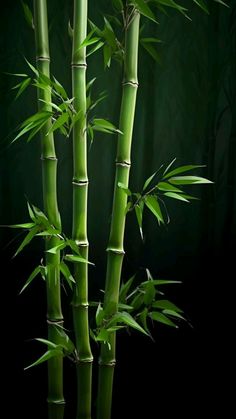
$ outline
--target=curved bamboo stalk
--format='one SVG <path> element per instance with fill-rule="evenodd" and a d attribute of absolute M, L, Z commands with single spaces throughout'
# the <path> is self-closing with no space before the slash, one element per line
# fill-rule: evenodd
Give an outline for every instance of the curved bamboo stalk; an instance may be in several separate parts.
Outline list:
<path fill-rule="evenodd" d="M 109 318 L 117 312 L 118 308 L 120 281 L 124 251 L 123 245 L 126 217 L 125 213 L 127 202 L 127 197 L 123 190 L 118 186 L 119 181 L 128 188 L 131 163 L 131 152 L 132 138 L 138 83 L 137 72 L 138 56 L 139 28 L 140 14 L 135 9 L 130 23 L 126 28 L 124 70 L 123 90 L 121 107 L 119 128 L 123 134 L 118 136 L 118 142 L 116 162 L 116 173 L 114 189 L 112 216 L 109 241 L 107 251 L 108 251 L 106 281 L 104 302 L 105 316 Z M 102 343 L 99 363 L 99 377 L 97 407 L 97 419 L 110 419 L 111 414 L 112 394 L 113 378 L 116 359 L 116 332 L 111 332 L 109 341 L 110 347 L 106 344 Z"/>
<path fill-rule="evenodd" d="M 82 41 L 86 38 L 87 30 L 87 0 L 74 0 L 74 29 L 72 59 L 72 75 L 74 106 L 77 112 L 81 112 L 81 118 L 75 123 L 73 131 L 73 164 L 74 168 L 73 175 L 73 227 L 72 236 L 76 243 L 83 258 L 88 259 L 88 253 L 89 245 L 87 237 L 87 201 L 88 187 L 87 164 L 87 144 L 86 121 L 86 47 L 80 47 Z M 74 328 L 76 344 L 77 356 L 77 419 L 91 419 L 91 396 L 92 374 L 92 363 L 93 359 L 90 346 L 88 315 L 88 265 L 84 263 L 75 263 L 75 285 L 72 305 L 73 309 Z"/>
<path fill-rule="evenodd" d="M 43 191 L 44 210 L 51 224 L 60 229 L 61 224 L 57 201 L 57 161 L 54 144 L 54 138 L 52 133 L 47 135 L 51 125 L 51 120 L 40 130 L 41 138 Z M 57 328 L 63 326 L 63 317 L 61 308 L 60 273 L 59 267 L 60 261 L 60 254 L 58 251 L 56 255 L 46 253 L 47 279 L 46 277 L 47 297 L 47 311 L 48 333 L 48 340 L 58 343 L 58 333 Z M 47 3 L 46 0 L 34 0 L 34 18 L 37 68 L 46 76 L 50 78 L 50 60 L 48 34 Z M 63 388 L 63 358 L 60 356 L 48 360 L 48 402 L 58 404 L 64 403 Z M 42 99 L 47 103 L 51 102 L 51 91 L 38 89 L 38 99 Z M 55 246 L 59 243 L 57 237 L 50 237 L 46 242 L 46 250 Z M 39 110 L 51 111 L 51 106 L 38 100 L 38 106 Z"/>

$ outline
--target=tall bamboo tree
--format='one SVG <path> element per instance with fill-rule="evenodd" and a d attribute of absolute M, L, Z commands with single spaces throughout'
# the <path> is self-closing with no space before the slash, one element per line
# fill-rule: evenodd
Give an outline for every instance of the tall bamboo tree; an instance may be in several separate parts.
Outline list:
<path fill-rule="evenodd" d="M 87 0 L 74 0 L 74 24 L 72 62 L 72 77 L 74 104 L 75 110 L 80 113 L 80 117 L 74 126 L 73 133 L 73 226 L 72 235 L 83 258 L 88 259 L 88 253 L 89 245 L 87 237 L 87 203 L 88 187 L 87 164 L 87 145 L 86 122 L 86 47 L 80 47 L 87 35 Z M 77 418 L 82 418 L 87 419 L 91 418 L 91 394 L 92 372 L 92 363 L 93 359 L 90 346 L 88 315 L 88 265 L 85 263 L 75 263 L 75 283 L 73 301 L 73 314 L 77 356 Z"/>
<path fill-rule="evenodd" d="M 129 6 L 126 11 L 125 40 L 124 71 L 122 101 L 121 105 L 119 129 L 124 134 L 119 134 L 118 139 L 116 162 L 116 168 L 111 225 L 109 241 L 107 251 L 108 253 L 104 305 L 105 314 L 108 319 L 117 312 L 119 295 L 121 273 L 124 254 L 124 246 L 123 248 L 126 214 L 127 196 L 118 184 L 121 183 L 128 188 L 131 163 L 131 149 L 132 139 L 138 83 L 137 73 L 140 13 L 133 6 Z M 98 404 L 97 419 L 109 419 L 111 414 L 112 393 L 114 369 L 116 361 L 116 332 L 110 332 L 109 343 L 102 343 L 99 364 Z"/>
<path fill-rule="evenodd" d="M 57 203 L 57 159 L 55 151 L 53 132 L 48 134 L 51 125 L 51 119 L 40 129 L 41 138 L 43 191 L 44 210 L 51 224 L 60 230 L 61 225 L 60 216 Z M 46 262 L 47 274 L 46 278 L 47 296 L 47 309 L 48 339 L 55 343 L 60 343 L 58 329 L 63 325 L 63 318 L 61 306 L 60 281 L 60 254 L 59 251 L 55 254 L 46 252 Z M 50 77 L 50 60 L 48 34 L 47 3 L 46 0 L 34 0 L 34 16 L 37 68 L 41 74 Z M 64 404 L 63 387 L 63 360 L 61 355 L 48 360 L 48 402 L 51 404 Z M 38 105 L 39 111 L 51 111 L 51 94 L 50 89 L 38 89 Z M 57 246 L 60 241 L 55 235 L 46 240 L 46 250 Z"/>

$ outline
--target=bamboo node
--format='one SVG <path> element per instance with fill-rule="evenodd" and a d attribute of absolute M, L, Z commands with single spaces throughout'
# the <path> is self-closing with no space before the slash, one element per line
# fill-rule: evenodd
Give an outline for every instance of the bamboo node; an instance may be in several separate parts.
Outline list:
<path fill-rule="evenodd" d="M 116 360 L 112 360 L 107 362 L 105 361 L 99 360 L 98 363 L 100 366 L 115 367 L 116 363 Z"/>
<path fill-rule="evenodd" d="M 116 249 L 108 247 L 106 250 L 107 252 L 111 252 L 116 254 L 125 255 L 125 251 L 122 249 Z"/>
<path fill-rule="evenodd" d="M 74 303 L 72 304 L 74 308 L 81 308 L 79 307 L 86 309 L 88 309 L 89 305 L 88 303 Z"/>
<path fill-rule="evenodd" d="M 53 319 L 47 318 L 47 324 L 55 325 L 59 324 L 63 324 L 64 322 L 64 320 L 62 319 Z"/>
<path fill-rule="evenodd" d="M 130 168 L 131 167 L 131 163 L 127 161 L 116 161 L 116 166 L 129 167 Z"/>
<path fill-rule="evenodd" d="M 123 81 L 122 84 L 123 86 L 128 85 L 130 85 L 134 87 L 138 88 L 139 84 L 137 81 L 133 81 L 129 80 L 131 81 Z"/>
<path fill-rule="evenodd" d="M 36 59 L 36 61 L 50 61 L 50 57 L 46 56 L 37 56 Z"/>
<path fill-rule="evenodd" d="M 78 181 L 74 180 L 72 181 L 72 185 L 74 185 L 79 187 L 83 186 L 87 186 L 89 183 L 89 181 L 87 180 L 82 180 Z"/>
<path fill-rule="evenodd" d="M 87 63 L 79 63 L 81 64 L 77 63 L 71 63 L 71 67 L 74 68 L 85 68 L 86 70 L 87 66 Z"/>
<path fill-rule="evenodd" d="M 43 161 L 52 160 L 53 161 L 57 161 L 58 159 L 54 156 L 50 156 L 46 157 L 42 156 L 39 158 Z"/>

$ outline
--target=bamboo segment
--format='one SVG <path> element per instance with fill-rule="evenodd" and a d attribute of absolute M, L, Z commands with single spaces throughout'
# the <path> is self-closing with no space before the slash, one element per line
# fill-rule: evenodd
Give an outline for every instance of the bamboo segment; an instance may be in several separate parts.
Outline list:
<path fill-rule="evenodd" d="M 76 111 L 81 112 L 81 117 L 74 126 L 73 134 L 73 224 L 72 235 L 78 246 L 80 253 L 84 258 L 88 259 L 88 251 L 89 245 L 87 237 L 87 203 L 88 187 L 87 164 L 87 146 L 86 123 L 86 48 L 80 48 L 82 41 L 86 38 L 87 30 L 87 0 L 74 0 L 74 29 L 72 59 L 72 77 L 74 104 Z M 73 303 L 73 313 L 75 337 L 77 354 L 77 419 L 91 419 L 91 397 L 92 375 L 92 363 L 93 359 L 90 347 L 88 315 L 88 265 L 84 263 L 75 263 L 75 279 L 76 283 L 74 288 Z"/>
<path fill-rule="evenodd" d="M 131 22 L 126 29 L 124 71 L 124 76 L 119 128 L 123 134 L 118 136 L 118 144 L 116 162 L 116 173 L 114 190 L 112 216 L 109 242 L 107 250 L 108 251 L 106 281 L 104 303 L 104 309 L 108 318 L 115 314 L 118 310 L 118 306 L 120 282 L 124 250 L 123 246 L 126 216 L 125 212 L 127 203 L 127 197 L 123 190 L 117 185 L 121 181 L 127 188 L 129 183 L 129 175 L 131 163 L 131 153 L 132 137 L 138 84 L 137 73 L 140 14 L 135 10 Z M 116 333 L 112 332 L 109 339 L 110 349 L 107 344 L 102 343 L 100 357 L 98 393 L 97 406 L 97 419 L 110 419 L 111 415 L 112 393 L 113 378 L 114 372 L 116 353 Z"/>
<path fill-rule="evenodd" d="M 51 125 L 51 120 L 40 131 L 41 136 L 42 164 L 43 192 L 44 210 L 51 224 L 60 229 L 61 224 L 57 201 L 57 160 L 55 151 L 53 134 L 46 135 Z M 60 254 L 58 251 L 56 255 L 52 254 L 46 253 L 47 279 L 46 278 L 47 296 L 47 311 L 48 333 L 48 339 L 57 344 L 58 338 L 57 327 L 61 327 L 63 323 L 63 317 L 61 307 L 60 274 L 59 266 L 60 262 Z M 50 78 L 50 62 L 48 32 L 47 7 L 47 0 L 34 0 L 34 18 L 37 68 L 46 76 Z M 48 360 L 48 402 L 58 404 L 64 403 L 63 388 L 63 358 L 60 356 Z M 49 89 L 47 90 L 38 89 L 38 99 L 42 99 L 47 102 L 51 102 L 51 94 Z M 46 250 L 58 245 L 58 238 L 52 237 L 46 241 Z M 41 110 L 51 111 L 51 105 L 46 105 L 42 102 L 38 100 L 38 109 Z"/>

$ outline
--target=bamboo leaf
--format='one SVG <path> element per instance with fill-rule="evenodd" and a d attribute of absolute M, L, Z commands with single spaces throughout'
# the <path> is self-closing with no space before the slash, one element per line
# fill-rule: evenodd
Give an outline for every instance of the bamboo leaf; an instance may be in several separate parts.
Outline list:
<path fill-rule="evenodd" d="M 37 266 L 33 271 L 22 288 L 19 293 L 20 295 L 28 286 L 39 273 L 41 274 L 41 266 Z"/>
<path fill-rule="evenodd" d="M 182 313 L 183 311 L 170 301 L 168 300 L 155 300 L 157 301 L 153 302 L 152 307 L 155 308 L 165 309 L 172 310 L 177 312 Z"/>
<path fill-rule="evenodd" d="M 95 77 L 89 81 L 86 85 L 86 92 L 92 87 L 97 78 Z"/>
<path fill-rule="evenodd" d="M 135 210 L 136 218 L 138 223 L 140 235 L 141 235 L 141 239 L 144 240 L 142 225 L 143 219 L 143 210 L 144 206 L 143 201 L 138 204 L 134 206 Z"/>
<path fill-rule="evenodd" d="M 197 176 L 175 176 L 177 177 L 172 177 L 168 179 L 169 182 L 174 184 L 181 185 L 190 184 L 212 184 L 213 182 L 205 178 Z"/>
<path fill-rule="evenodd" d="M 153 320 L 164 324 L 175 328 L 179 328 L 178 327 L 172 320 L 171 321 L 168 317 L 161 313 L 157 312 L 151 312 L 150 314 L 149 312 L 149 317 Z"/>
<path fill-rule="evenodd" d="M 98 118 L 94 118 L 93 121 L 93 129 L 99 131 L 111 133 L 115 133 L 117 132 L 121 134 L 123 133 L 118 129 L 109 121 L 104 119 Z"/>
<path fill-rule="evenodd" d="M 150 184 L 153 179 L 155 176 L 157 172 L 156 172 L 150 176 L 145 182 L 143 186 L 143 189 L 141 190 L 145 191 Z"/>
<path fill-rule="evenodd" d="M 205 1 L 206 0 L 193 0 L 195 4 L 197 4 L 202 10 L 208 14 L 209 14 L 208 6 L 207 5 Z"/>
<path fill-rule="evenodd" d="M 137 7 L 137 8 L 142 15 L 153 21 L 153 22 L 158 23 L 155 17 L 155 16 L 150 8 L 144 0 L 135 0 L 130 3 L 132 4 Z"/>
<path fill-rule="evenodd" d="M 68 34 L 71 39 L 73 39 L 74 34 L 74 30 L 71 25 L 70 20 L 68 22 Z"/>
<path fill-rule="evenodd" d="M 5 227 L 13 228 L 17 228 L 28 229 L 26 230 L 30 229 L 35 226 L 35 223 L 25 223 L 21 224 L 8 225 Z"/>
<path fill-rule="evenodd" d="M 133 275 L 126 283 L 122 283 L 120 289 L 119 296 L 119 300 L 121 303 L 125 303 L 126 302 L 126 298 L 129 291 L 132 285 L 135 278 L 135 275 Z"/>
<path fill-rule="evenodd" d="M 165 175 L 174 163 L 176 160 L 176 158 L 174 158 L 169 164 L 166 168 L 163 173 L 163 177 Z"/>
<path fill-rule="evenodd" d="M 174 192 L 183 193 L 181 192 L 183 191 L 178 188 L 166 182 L 160 182 L 157 184 L 157 188 L 162 191 L 173 192 Z"/>
<path fill-rule="evenodd" d="M 76 241 L 69 239 L 68 240 L 67 238 L 66 243 L 77 255 L 81 256 L 80 253 L 79 248 L 76 242 Z"/>
<path fill-rule="evenodd" d="M 221 0 L 213 0 L 216 2 L 229 8 L 230 6 Z"/>
<path fill-rule="evenodd" d="M 126 187 L 123 183 L 119 182 L 118 183 L 118 187 L 122 189 L 127 196 L 131 196 L 132 194 L 132 193 L 128 187 Z"/>
<path fill-rule="evenodd" d="M 163 215 L 162 214 L 159 204 L 157 200 L 154 196 L 150 195 L 146 195 L 148 196 L 145 196 L 145 203 L 146 205 L 155 216 L 157 219 L 159 224 L 164 223 Z"/>
<path fill-rule="evenodd" d="M 96 319 L 96 323 L 97 327 L 100 327 L 102 325 L 105 314 L 105 313 L 101 305 L 101 303 L 99 303 L 97 308 L 95 317 Z"/>
<path fill-rule="evenodd" d="M 109 334 L 110 334 L 107 329 L 103 329 L 105 328 L 101 329 L 99 333 L 96 337 L 96 341 L 98 341 L 107 342 L 109 338 Z"/>
<path fill-rule="evenodd" d="M 68 254 L 64 256 L 64 259 L 71 262 L 80 263 L 86 263 L 92 265 L 94 265 L 94 263 L 90 262 L 89 261 L 85 259 L 80 256 L 69 254 Z"/>
<path fill-rule="evenodd" d="M 133 328 L 146 335 L 147 335 L 147 333 L 136 321 L 129 313 L 125 312 L 119 312 L 115 314 L 109 322 L 108 321 L 107 328 L 108 328 L 118 323 L 122 323 L 127 325 Z"/>
<path fill-rule="evenodd" d="M 54 77 L 53 78 L 54 82 L 53 85 L 56 91 L 63 99 L 67 99 L 68 97 L 68 96 L 64 88 L 58 80 Z"/>
<path fill-rule="evenodd" d="M 103 51 L 104 64 L 104 68 L 108 67 L 109 68 L 111 64 L 111 61 L 112 51 L 110 46 L 106 44 L 104 44 Z"/>
<path fill-rule="evenodd" d="M 39 226 L 36 226 L 32 228 L 26 236 L 19 247 L 18 248 L 14 255 L 14 257 L 18 255 L 23 249 L 26 245 L 30 243 L 39 230 Z"/>
<path fill-rule="evenodd" d="M 198 168 L 207 167 L 204 165 L 183 165 L 185 166 L 181 166 L 169 172 L 167 172 L 163 178 L 163 179 L 167 179 L 168 178 L 176 175 L 182 173 L 193 170 Z"/>
<path fill-rule="evenodd" d="M 31 78 L 26 78 L 26 80 L 25 78 L 21 84 L 20 82 L 20 87 L 15 97 L 15 100 L 23 93 L 30 84 L 31 82 Z"/>
<path fill-rule="evenodd" d="M 71 289 L 72 289 L 72 283 L 75 283 L 74 277 L 72 275 L 67 265 L 62 261 L 60 263 L 60 270 L 62 274 L 66 280 Z"/>
<path fill-rule="evenodd" d="M 181 282 L 182 281 L 168 280 L 164 280 L 160 279 L 156 280 L 154 279 L 152 280 L 154 285 L 163 285 L 176 284 L 180 284 Z M 148 282 L 149 281 L 146 281 L 144 282 L 141 283 L 144 284 Z"/>
<path fill-rule="evenodd" d="M 182 320 L 186 320 L 185 321 L 187 320 L 177 311 L 169 309 L 164 309 L 163 312 L 164 314 L 169 315 L 173 317 L 178 318 Z"/>
<path fill-rule="evenodd" d="M 97 43 L 94 47 L 89 50 L 86 55 L 87 57 L 91 55 L 101 48 L 104 44 L 105 43 L 101 41 Z"/>
<path fill-rule="evenodd" d="M 48 135 L 55 131 L 55 130 L 61 128 L 59 127 L 64 126 L 65 123 L 68 122 L 69 117 L 68 113 L 62 113 L 52 125 L 49 130 L 47 134 Z"/>
<path fill-rule="evenodd" d="M 35 340 L 40 342 L 46 345 L 50 348 L 53 349 L 57 349 L 58 345 L 54 343 L 53 342 L 43 338 L 35 338 Z"/>
<path fill-rule="evenodd" d="M 62 349 L 50 349 L 45 353 L 37 360 L 30 365 L 24 368 L 24 370 L 26 370 L 30 368 L 38 365 L 54 357 L 63 356 L 63 352 Z"/>
<path fill-rule="evenodd" d="M 28 65 L 32 71 L 37 77 L 38 78 L 39 77 L 39 73 L 37 69 L 25 58 L 25 60 Z"/>
<path fill-rule="evenodd" d="M 158 4 L 160 4 L 164 6 L 173 8 L 180 12 L 182 14 L 187 18 L 190 20 L 191 20 L 189 16 L 186 13 L 187 9 L 174 1 L 175 0 L 156 0 Z"/>
<path fill-rule="evenodd" d="M 129 305 L 121 303 L 118 303 L 118 309 L 127 310 L 133 310 L 133 307 Z"/>
<path fill-rule="evenodd" d="M 33 20 L 33 16 L 31 11 L 29 7 L 25 2 L 21 1 L 22 6 L 24 14 L 25 20 L 26 18 L 26 21 L 31 29 L 35 29 Z"/>
<path fill-rule="evenodd" d="M 56 254 L 57 254 L 58 251 L 63 249 L 68 245 L 64 242 L 61 243 L 56 246 L 51 248 L 46 251 L 47 253 Z"/>
<path fill-rule="evenodd" d="M 152 303 L 155 297 L 156 292 L 154 284 L 153 285 L 152 281 L 148 281 L 145 286 L 144 291 L 145 289 L 144 299 L 144 303 L 148 306 Z"/>
<path fill-rule="evenodd" d="M 137 310 L 143 305 L 144 301 L 144 292 L 140 292 L 131 300 L 130 305 L 136 310 Z"/>
<path fill-rule="evenodd" d="M 120 13 L 123 9 L 124 8 L 122 0 L 112 0 L 113 7 L 114 7 L 116 11 Z"/>
<path fill-rule="evenodd" d="M 62 109 L 54 103 L 52 102 L 41 99 L 37 99 L 45 104 L 50 106 L 60 113 L 62 113 Z"/>
<path fill-rule="evenodd" d="M 145 307 L 143 311 L 139 314 L 139 318 L 142 325 L 144 329 L 144 331 L 145 329 L 148 334 L 149 332 L 149 330 L 147 325 L 147 321 L 148 309 Z"/>
<path fill-rule="evenodd" d="M 186 202 L 190 203 L 189 202 L 188 198 L 187 200 L 183 195 L 180 195 L 174 192 L 168 192 L 164 193 L 165 196 L 178 200 Z"/>
<path fill-rule="evenodd" d="M 142 43 L 162 43 L 163 41 L 159 39 L 150 37 L 146 37 L 148 38 L 141 38 L 140 41 Z"/>
<path fill-rule="evenodd" d="M 145 42 L 146 43 L 141 42 L 141 44 L 143 47 L 151 56 L 157 63 L 161 63 L 161 60 L 159 55 L 156 49 L 149 43 Z"/>
<path fill-rule="evenodd" d="M 88 39 L 87 38 L 82 42 L 79 48 L 79 49 L 85 47 L 90 46 L 88 45 L 93 45 L 93 44 L 98 42 L 99 40 L 100 42 L 100 38 L 96 37 Z"/>

